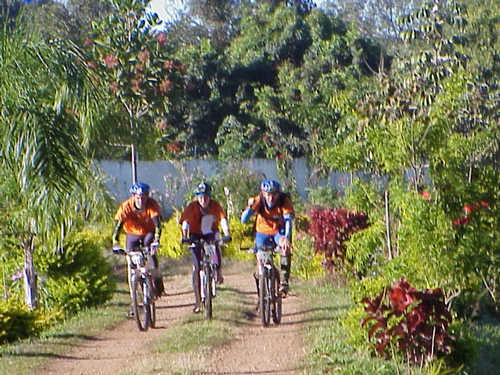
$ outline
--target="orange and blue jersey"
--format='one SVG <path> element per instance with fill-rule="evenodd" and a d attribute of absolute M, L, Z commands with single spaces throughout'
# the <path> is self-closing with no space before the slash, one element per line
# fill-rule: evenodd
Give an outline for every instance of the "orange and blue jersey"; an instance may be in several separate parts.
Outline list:
<path fill-rule="evenodd" d="M 280 232 L 283 232 L 288 238 L 290 235 L 290 230 L 286 230 L 285 221 L 293 219 L 294 211 L 291 199 L 284 194 L 273 207 L 267 207 L 262 197 L 259 195 L 253 198 L 254 202 L 252 206 L 247 208 L 242 215 L 241 220 L 244 224 L 254 212 L 256 213 L 255 226 L 256 232 L 268 235 L 275 235 Z"/>

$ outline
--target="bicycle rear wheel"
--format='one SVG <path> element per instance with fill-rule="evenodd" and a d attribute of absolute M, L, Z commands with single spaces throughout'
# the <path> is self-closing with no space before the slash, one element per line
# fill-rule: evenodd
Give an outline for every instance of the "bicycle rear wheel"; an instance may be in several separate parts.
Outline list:
<path fill-rule="evenodd" d="M 269 277 L 266 275 L 261 275 L 259 281 L 259 290 L 260 296 L 259 294 L 260 313 L 262 324 L 267 327 L 270 322 L 270 305 L 269 282 Z"/>
<path fill-rule="evenodd" d="M 272 312 L 273 322 L 276 324 L 280 324 L 282 315 L 282 297 L 279 291 L 280 279 L 278 271 L 274 270 L 272 278 L 272 288 L 271 293 L 272 291 L 273 307 Z"/>
<path fill-rule="evenodd" d="M 210 320 L 212 317 L 212 281 L 214 276 L 210 267 L 208 264 L 205 264 L 204 269 L 205 276 L 203 279 L 204 282 L 203 285 L 205 297 L 204 304 L 205 318 Z"/>
<path fill-rule="evenodd" d="M 135 314 L 135 318 L 137 326 L 140 331 L 145 331 L 149 328 L 150 314 L 150 308 L 148 303 L 146 303 L 145 287 L 147 287 L 145 281 L 141 278 L 136 279 L 132 280 L 132 287 L 133 291 L 132 296 L 132 306 Z"/>

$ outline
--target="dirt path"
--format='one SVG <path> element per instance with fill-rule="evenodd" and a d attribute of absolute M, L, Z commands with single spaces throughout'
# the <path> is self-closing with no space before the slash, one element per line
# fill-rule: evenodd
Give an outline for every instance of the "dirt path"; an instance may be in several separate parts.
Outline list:
<path fill-rule="evenodd" d="M 228 269 L 225 274 L 225 287 L 233 288 L 244 297 L 246 321 L 239 323 L 235 335 L 229 344 L 210 353 L 207 359 L 207 366 L 200 374 L 301 374 L 301 359 L 304 354 L 301 335 L 305 319 L 304 313 L 298 296 L 292 293 L 283 303 L 283 316 L 281 325 L 263 329 L 254 309 L 257 299 L 254 285 L 248 274 Z M 189 274 L 166 278 L 171 294 L 157 303 L 157 328 L 144 333 L 138 331 L 134 320 L 127 320 L 112 330 L 103 331 L 97 336 L 85 341 L 64 356 L 53 361 L 41 374 L 62 375 L 76 374 L 81 375 L 100 375 L 128 373 L 133 366 L 130 358 L 132 353 L 135 361 L 139 358 L 144 360 L 153 355 L 148 348 L 174 325 L 188 314 L 192 314 L 193 298 L 189 283 Z"/>

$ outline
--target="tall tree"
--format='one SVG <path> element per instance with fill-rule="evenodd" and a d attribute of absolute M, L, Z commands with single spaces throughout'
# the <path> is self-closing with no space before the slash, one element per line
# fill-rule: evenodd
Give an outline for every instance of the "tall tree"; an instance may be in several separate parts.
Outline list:
<path fill-rule="evenodd" d="M 111 140 L 120 143 L 131 144 L 138 143 L 138 149 L 146 159 L 155 153 L 155 142 L 161 130 L 168 126 L 165 117 L 171 110 L 172 102 L 183 93 L 183 66 L 171 57 L 171 46 L 165 33 L 155 31 L 154 27 L 162 24 L 157 14 L 146 11 L 147 3 L 142 1 L 108 0 L 111 15 L 93 24 L 93 39 L 84 42 L 87 59 L 87 66 L 99 77 L 98 81 L 104 91 L 115 100 L 116 106 L 112 115 L 116 119 L 115 139 Z"/>

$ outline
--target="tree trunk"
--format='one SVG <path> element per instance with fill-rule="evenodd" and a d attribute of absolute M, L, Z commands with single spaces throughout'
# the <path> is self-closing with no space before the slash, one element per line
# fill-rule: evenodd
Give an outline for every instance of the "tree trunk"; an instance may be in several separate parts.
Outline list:
<path fill-rule="evenodd" d="M 386 234 L 386 238 L 388 253 L 388 260 L 392 260 L 393 256 L 392 252 L 391 237 L 390 223 L 389 204 L 389 192 L 387 189 L 385 192 L 385 214 Z"/>
<path fill-rule="evenodd" d="M 33 244 L 33 239 L 31 238 L 25 242 L 23 247 L 24 249 L 24 279 L 25 301 L 27 306 L 32 310 L 36 308 L 37 304 L 36 298 L 37 280 L 37 275 L 35 271 L 34 263 L 33 258 L 34 249 Z"/>

